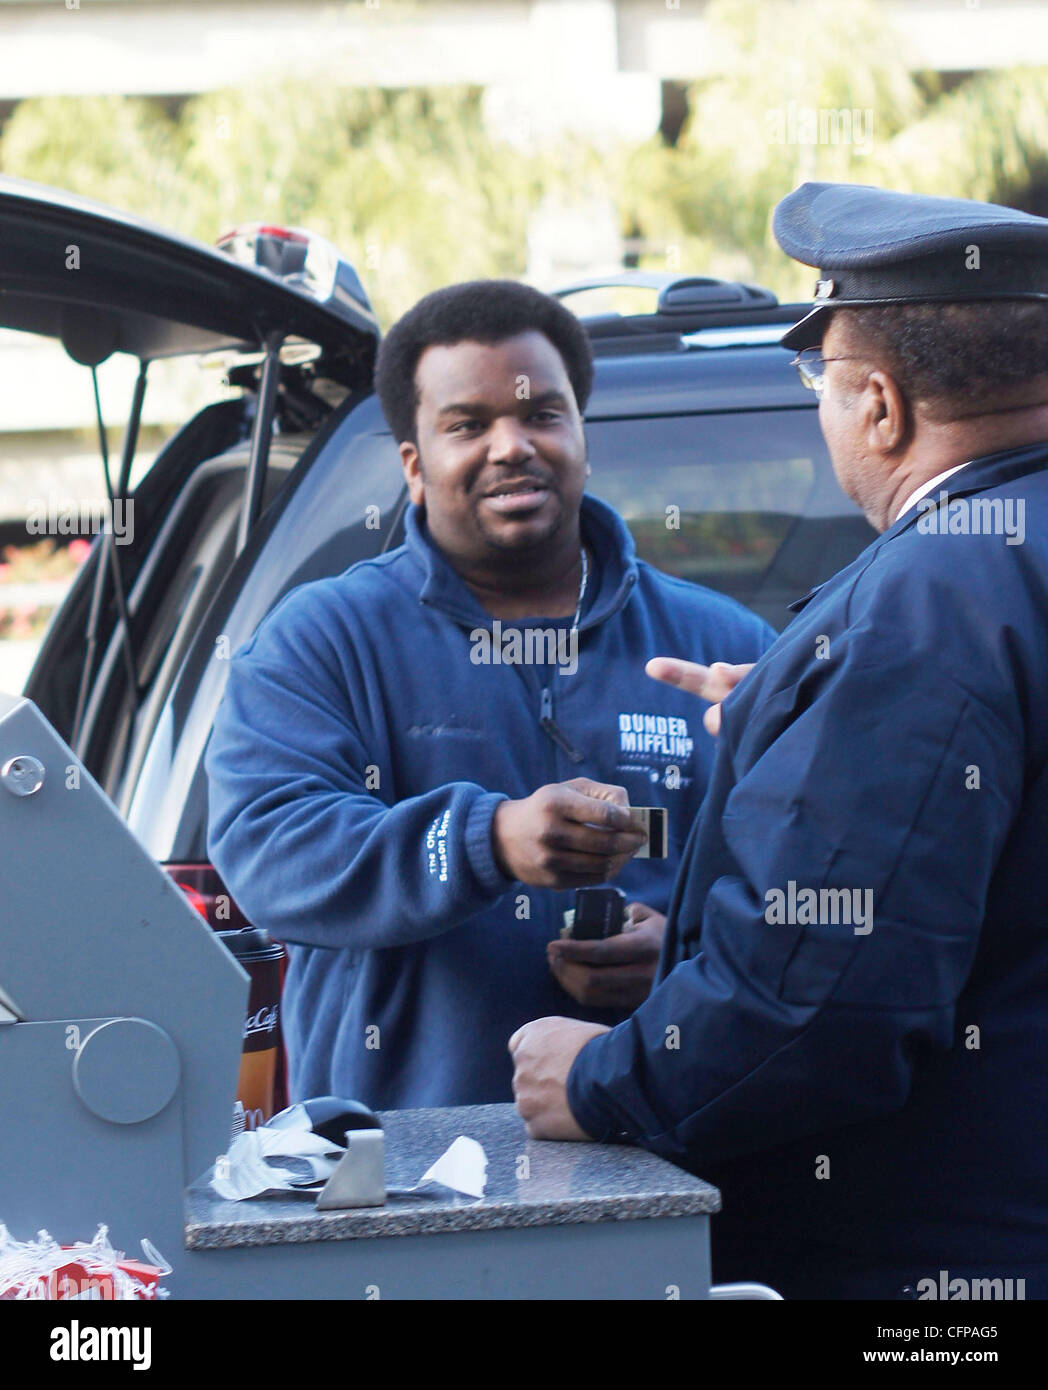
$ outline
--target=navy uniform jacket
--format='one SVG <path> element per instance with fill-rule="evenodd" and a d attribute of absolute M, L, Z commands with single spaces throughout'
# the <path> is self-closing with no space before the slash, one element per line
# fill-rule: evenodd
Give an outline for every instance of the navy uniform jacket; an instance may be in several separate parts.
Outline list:
<path fill-rule="evenodd" d="M 978 459 L 948 481 L 950 503 L 916 505 L 816 594 L 728 700 L 706 803 L 684 852 L 656 990 L 631 1019 L 585 1046 L 569 1075 L 568 1100 L 581 1125 L 596 1138 L 629 1137 L 720 1185 L 725 1209 L 713 1222 L 715 1279 L 764 1278 L 788 1296 L 929 1297 L 923 1278 L 1023 1277 L 1026 1297 L 1048 1296 L 1048 477 L 1048 443 Z M 1013 545 L 1001 534 L 962 534 L 997 514 L 1025 539 Z"/>

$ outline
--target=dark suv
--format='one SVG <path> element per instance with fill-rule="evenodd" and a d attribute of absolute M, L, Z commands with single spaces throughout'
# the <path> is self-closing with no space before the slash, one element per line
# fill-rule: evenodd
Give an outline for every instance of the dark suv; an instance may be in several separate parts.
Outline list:
<path fill-rule="evenodd" d="M 134 491 L 134 535 L 126 546 L 100 535 L 50 628 L 25 691 L 75 750 L 153 856 L 165 862 L 204 862 L 207 802 L 203 757 L 232 654 L 288 590 L 395 547 L 402 539 L 406 495 L 396 450 L 371 389 L 378 328 L 359 278 L 331 247 L 298 231 L 254 226 L 230 234 L 214 250 L 55 191 L 0 178 L 0 326 L 54 336 L 89 370 L 115 351 L 141 361 L 140 389 L 155 358 L 223 352 L 239 398 L 212 404 L 182 425 Z M 836 482 L 819 432 L 814 396 L 802 388 L 778 337 L 808 306 L 782 306 L 765 290 L 706 279 L 626 273 L 616 284 L 646 287 L 657 300 L 652 313 L 584 317 L 596 354 L 596 380 L 586 417 L 593 490 L 625 516 L 641 556 L 661 568 L 735 596 L 779 628 L 788 620 L 787 603 L 849 562 L 874 534 Z M 115 498 L 126 496 L 143 393 L 135 389 L 124 456 L 107 487 Z M 79 247 L 79 270 L 69 273 L 66 250 Z"/>

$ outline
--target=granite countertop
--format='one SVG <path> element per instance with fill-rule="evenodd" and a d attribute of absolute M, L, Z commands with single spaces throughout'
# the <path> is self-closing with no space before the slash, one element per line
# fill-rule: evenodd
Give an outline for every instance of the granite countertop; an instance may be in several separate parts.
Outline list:
<path fill-rule="evenodd" d="M 479 1201 L 435 1186 L 410 1196 L 388 1196 L 386 1206 L 321 1212 L 315 1209 L 315 1192 L 230 1203 L 204 1191 L 189 1191 L 186 1203 L 186 1247 L 194 1250 L 550 1225 L 705 1215 L 721 1209 L 718 1189 L 638 1147 L 585 1143 L 557 1143 L 529 1140 L 513 1105 L 504 1105 L 383 1112 L 381 1116 L 386 1138 L 386 1180 L 388 1188 L 410 1188 L 460 1134 L 481 1143 L 488 1159 L 485 1195 Z"/>

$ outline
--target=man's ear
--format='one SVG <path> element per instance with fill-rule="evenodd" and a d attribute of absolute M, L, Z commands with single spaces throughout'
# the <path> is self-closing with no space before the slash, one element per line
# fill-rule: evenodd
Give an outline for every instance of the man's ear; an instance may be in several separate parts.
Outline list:
<path fill-rule="evenodd" d="M 404 441 L 398 446 L 403 470 L 411 501 L 416 505 L 423 505 L 424 491 L 420 457 L 416 445 L 409 441 Z"/>
<path fill-rule="evenodd" d="M 912 429 L 912 414 L 909 402 L 893 376 L 881 369 L 869 374 L 863 394 L 862 404 L 865 430 L 869 447 L 880 455 L 895 453 L 908 442 Z"/>

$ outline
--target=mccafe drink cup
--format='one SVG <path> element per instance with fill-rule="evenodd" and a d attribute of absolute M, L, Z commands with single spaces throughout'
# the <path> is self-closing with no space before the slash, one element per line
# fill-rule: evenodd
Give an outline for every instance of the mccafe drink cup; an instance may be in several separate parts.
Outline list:
<path fill-rule="evenodd" d="M 237 931 L 218 931 L 218 936 L 250 976 L 250 991 L 237 1096 L 244 1106 L 246 1129 L 253 1129 L 270 1118 L 276 1109 L 274 1092 L 281 1045 L 279 1012 L 283 947 L 261 929 L 248 927 Z"/>
<path fill-rule="evenodd" d="M 250 975 L 250 996 L 244 1031 L 243 1055 L 237 1097 L 243 1104 L 246 1129 L 253 1129 L 287 1105 L 279 1011 L 285 950 L 262 929 L 252 927 L 228 892 L 214 867 L 207 863 L 168 863 L 161 865 L 197 911 Z"/>

